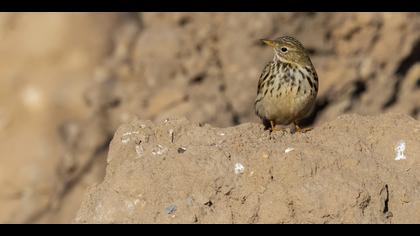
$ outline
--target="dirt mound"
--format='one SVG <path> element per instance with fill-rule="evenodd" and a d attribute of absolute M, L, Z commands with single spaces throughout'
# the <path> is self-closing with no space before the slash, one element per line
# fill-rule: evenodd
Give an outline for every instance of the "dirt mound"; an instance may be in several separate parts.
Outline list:
<path fill-rule="evenodd" d="M 419 168 L 420 145 L 420 123 L 405 115 L 389 114 L 377 116 L 344 115 L 305 134 L 291 134 L 287 131 L 269 134 L 260 124 L 248 123 L 228 128 L 215 128 L 208 125 L 202 126 L 191 123 L 185 119 L 169 120 L 156 124 L 149 121 L 136 120 L 120 127 L 112 140 L 108 157 L 108 165 L 104 182 L 91 188 L 76 218 L 77 223 L 313 223 L 420 223 Z"/>
<path fill-rule="evenodd" d="M 319 75 L 320 89 L 314 113 L 304 124 L 317 126 L 333 120 L 343 113 L 358 113 L 364 115 L 375 115 L 387 112 L 398 112 L 418 119 L 420 115 L 420 30 L 420 14 L 415 13 L 21 13 L 2 13 L 0 17 L 0 105 L 0 223 L 31 222 L 65 223 L 73 219 L 87 187 L 103 180 L 109 143 L 117 128 L 135 118 L 160 122 L 168 118 L 186 117 L 189 121 L 221 128 L 251 122 L 260 122 L 253 112 L 257 81 L 263 67 L 272 57 L 272 50 L 262 45 L 258 39 L 290 35 L 299 39 L 308 50 Z"/>

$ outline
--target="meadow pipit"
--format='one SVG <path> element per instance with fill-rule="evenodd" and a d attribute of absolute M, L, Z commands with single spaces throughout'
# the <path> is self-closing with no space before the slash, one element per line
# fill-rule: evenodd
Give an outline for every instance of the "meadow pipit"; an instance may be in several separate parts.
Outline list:
<path fill-rule="evenodd" d="M 302 119 L 310 113 L 314 105 L 318 90 L 318 79 L 317 74 L 307 52 L 301 43 L 293 37 L 288 36 L 284 36 L 273 40 L 262 39 L 264 43 L 274 48 L 274 58 L 265 67 L 259 79 L 255 107 L 256 114 L 261 118 L 266 127 L 270 125 L 272 132 L 276 125 L 288 125 L 294 123 L 296 131 L 301 132 L 307 131 L 309 129 L 301 129 L 298 125 L 298 121 Z"/>

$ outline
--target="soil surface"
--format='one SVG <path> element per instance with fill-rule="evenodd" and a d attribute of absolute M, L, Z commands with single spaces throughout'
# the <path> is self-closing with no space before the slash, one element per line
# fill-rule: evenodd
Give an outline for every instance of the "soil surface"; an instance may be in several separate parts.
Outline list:
<path fill-rule="evenodd" d="M 420 223 L 420 193 L 419 189 L 420 155 L 420 122 L 405 115 L 389 114 L 378 116 L 344 115 L 331 122 L 319 126 L 310 132 L 293 134 L 288 131 L 271 133 L 264 130 L 262 125 L 250 123 L 228 128 L 215 128 L 208 125 L 202 126 L 189 122 L 185 119 L 169 120 L 156 124 L 149 121 L 136 120 L 120 127 L 112 140 L 107 160 L 108 164 L 104 182 L 91 188 L 76 218 L 76 223 Z"/>
<path fill-rule="evenodd" d="M 258 78 L 264 66 L 273 56 L 272 50 L 261 43 L 259 39 L 291 35 L 300 40 L 308 50 L 319 77 L 319 94 L 314 112 L 302 124 L 316 128 L 306 135 L 284 136 L 304 143 L 299 137 L 319 137 L 335 135 L 326 133 L 325 125 L 335 123 L 342 114 L 379 115 L 390 112 L 406 115 L 418 120 L 420 116 L 420 13 L 0 13 L 0 210 L 0 223 L 67 223 L 73 221 L 89 186 L 102 183 L 104 179 L 110 142 L 120 124 L 128 124 L 136 119 L 149 120 L 158 127 L 164 121 L 176 122 L 183 117 L 187 118 L 186 129 L 194 124 L 232 129 L 232 137 L 237 137 L 237 130 L 243 130 L 243 145 L 253 138 L 252 133 L 262 138 L 266 135 L 260 128 L 260 122 L 253 109 Z M 333 153 L 342 156 L 352 151 L 345 144 Z M 371 122 L 386 122 L 386 118 L 363 117 Z M 387 143 L 391 155 L 398 140 L 393 140 Z M 348 137 L 363 138 L 351 133 L 359 130 L 350 125 Z M 377 133 L 370 134 L 381 143 L 385 135 Z M 396 163 L 408 163 L 414 159 L 412 155 Z M 368 210 L 372 205 L 377 193 L 372 191 Z M 420 145 L 407 144 L 407 154 L 413 148 Z M 197 214 L 199 222 L 208 222 L 201 215 Z M 387 182 L 389 191 L 396 191 L 394 186 Z M 174 203 L 179 217 L 181 206 Z M 261 213 L 254 222 L 263 222 Z M 247 157 L 258 150 L 250 148 Z M 239 215 L 234 214 L 234 221 L 239 222 Z M 242 209 L 233 204 L 232 211 Z M 324 145 L 325 150 L 335 150 L 335 146 L 330 148 Z M 201 136 L 190 139 L 199 142 Z M 392 203 L 389 210 L 395 214 Z M 225 163 L 219 157 L 217 163 Z"/>

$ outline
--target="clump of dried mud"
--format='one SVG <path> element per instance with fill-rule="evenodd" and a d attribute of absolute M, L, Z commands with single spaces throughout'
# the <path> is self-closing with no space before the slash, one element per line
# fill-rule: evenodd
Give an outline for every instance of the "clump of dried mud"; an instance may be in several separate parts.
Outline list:
<path fill-rule="evenodd" d="M 419 143 L 420 131 L 420 122 L 404 115 L 389 114 L 377 116 L 344 115 L 331 122 L 326 123 L 305 134 L 291 134 L 287 132 L 270 133 L 264 130 L 262 125 L 248 123 L 228 128 L 215 128 L 208 125 L 200 126 L 185 120 L 168 120 L 159 124 L 138 120 L 122 125 L 116 133 L 110 145 L 107 172 L 104 182 L 91 188 L 76 218 L 76 223 L 420 223 L 419 163 L 420 149 Z"/>

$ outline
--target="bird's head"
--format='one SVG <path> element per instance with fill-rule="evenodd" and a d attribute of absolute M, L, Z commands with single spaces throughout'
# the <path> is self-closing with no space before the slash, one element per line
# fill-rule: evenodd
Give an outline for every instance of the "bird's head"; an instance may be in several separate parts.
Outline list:
<path fill-rule="evenodd" d="M 279 60 L 286 63 L 294 63 L 302 65 L 311 64 L 310 60 L 306 50 L 300 42 L 294 38 L 289 36 L 284 36 L 278 38 L 274 40 L 265 39 L 261 39 L 261 41 L 274 49 L 275 53 L 275 59 Z"/>

